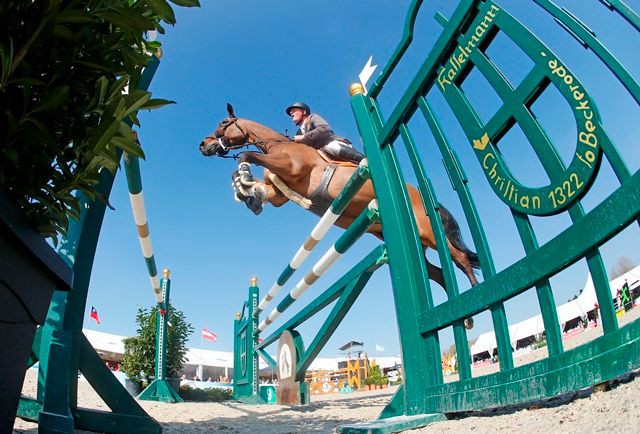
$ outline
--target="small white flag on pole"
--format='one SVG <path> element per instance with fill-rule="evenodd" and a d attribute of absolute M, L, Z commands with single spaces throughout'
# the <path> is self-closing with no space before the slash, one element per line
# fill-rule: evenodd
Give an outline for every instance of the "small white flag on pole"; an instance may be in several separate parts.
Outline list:
<path fill-rule="evenodd" d="M 360 73 L 358 77 L 361 83 L 365 89 L 365 94 L 367 94 L 367 91 L 366 84 L 370 78 L 373 74 L 378 65 L 372 65 L 372 57 L 371 55 L 366 64 Z"/>

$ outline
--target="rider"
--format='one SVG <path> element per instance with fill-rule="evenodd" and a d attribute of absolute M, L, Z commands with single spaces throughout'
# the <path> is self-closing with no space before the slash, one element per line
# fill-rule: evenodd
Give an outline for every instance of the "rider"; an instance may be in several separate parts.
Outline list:
<path fill-rule="evenodd" d="M 294 138 L 295 142 L 306 144 L 316 149 L 320 149 L 330 157 L 339 160 L 350 161 L 358 164 L 365 156 L 356 150 L 348 139 L 338 137 L 332 130 L 329 125 L 322 117 L 315 113 L 311 113 L 309 106 L 303 102 L 295 102 L 285 109 L 286 113 L 299 128 Z"/>

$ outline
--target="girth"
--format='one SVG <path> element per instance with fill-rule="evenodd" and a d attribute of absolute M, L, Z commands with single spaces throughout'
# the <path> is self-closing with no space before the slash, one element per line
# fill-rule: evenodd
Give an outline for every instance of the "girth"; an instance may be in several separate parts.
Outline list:
<path fill-rule="evenodd" d="M 314 191 L 307 197 L 311 200 L 312 204 L 309 210 L 318 216 L 322 216 L 330 206 L 333 200 L 329 195 L 328 191 L 328 187 L 337 167 L 337 164 L 330 163 L 324 171 L 321 181 Z"/>

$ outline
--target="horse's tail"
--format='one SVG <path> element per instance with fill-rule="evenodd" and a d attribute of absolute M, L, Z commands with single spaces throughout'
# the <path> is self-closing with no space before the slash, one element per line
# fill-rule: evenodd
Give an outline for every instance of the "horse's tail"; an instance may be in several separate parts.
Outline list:
<path fill-rule="evenodd" d="M 473 269 L 479 269 L 480 267 L 479 259 L 477 253 L 469 249 L 463 241 L 459 225 L 451 213 L 441 204 L 440 205 L 439 212 L 445 233 L 452 245 L 466 254 L 471 264 Z"/>

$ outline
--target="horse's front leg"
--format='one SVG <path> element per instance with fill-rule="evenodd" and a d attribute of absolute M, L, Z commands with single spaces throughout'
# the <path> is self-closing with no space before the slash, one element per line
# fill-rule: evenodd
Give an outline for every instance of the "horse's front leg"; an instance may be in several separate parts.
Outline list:
<path fill-rule="evenodd" d="M 293 162 L 289 154 L 284 153 L 268 154 L 264 154 L 253 152 L 245 152 L 239 159 L 239 165 L 245 162 L 258 165 L 266 169 L 284 179 L 285 177 L 290 179 L 309 174 L 304 172 L 301 166 Z"/>
<path fill-rule="evenodd" d="M 282 193 L 273 186 L 269 179 L 265 177 L 264 181 L 255 178 L 251 172 L 251 168 L 245 153 L 241 156 L 237 171 L 232 172 L 232 187 L 233 185 L 236 200 L 244 202 L 251 211 L 257 215 L 261 213 L 263 206 L 267 203 L 271 203 L 275 206 L 281 206 L 289 200 Z M 270 171 L 265 167 L 266 174 Z"/>

